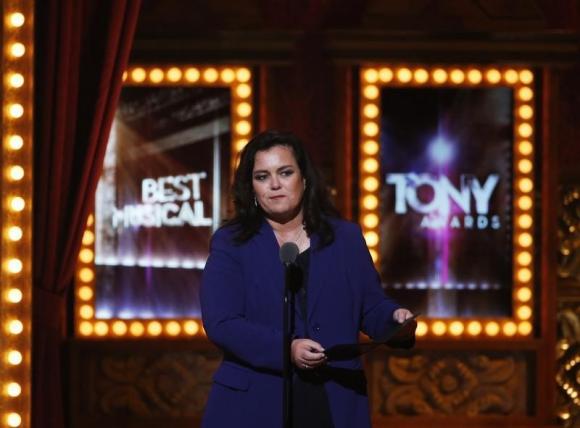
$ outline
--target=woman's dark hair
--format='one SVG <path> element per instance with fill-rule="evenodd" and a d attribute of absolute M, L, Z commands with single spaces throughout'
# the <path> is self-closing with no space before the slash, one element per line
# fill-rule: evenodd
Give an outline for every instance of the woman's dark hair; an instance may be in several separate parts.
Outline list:
<path fill-rule="evenodd" d="M 258 151 L 264 151 L 276 146 L 284 146 L 291 149 L 306 184 L 302 201 L 305 231 L 310 235 L 315 232 L 319 234 L 321 247 L 330 244 L 334 238 L 334 233 L 327 217 L 338 217 L 338 212 L 331 203 L 328 192 L 298 137 L 291 133 L 270 130 L 257 134 L 244 148 L 241 153 L 239 165 L 235 173 L 233 187 L 233 193 L 235 216 L 226 224 L 238 226 L 235 241 L 242 243 L 250 239 L 259 229 L 264 218 L 264 214 L 261 208 L 255 204 L 255 196 L 253 188 L 253 172 L 255 157 Z"/>

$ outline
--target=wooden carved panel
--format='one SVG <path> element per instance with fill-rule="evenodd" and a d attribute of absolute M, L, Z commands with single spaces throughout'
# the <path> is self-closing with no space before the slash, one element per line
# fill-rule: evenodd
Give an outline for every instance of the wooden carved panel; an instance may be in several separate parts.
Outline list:
<path fill-rule="evenodd" d="M 221 354 L 208 344 L 205 349 L 185 349 L 172 343 L 155 342 L 147 343 L 115 343 L 110 346 L 104 346 L 98 342 L 86 343 L 74 345 L 78 348 L 71 353 L 71 418 L 73 427 L 105 427 L 109 428 L 122 427 L 147 427 L 160 426 L 158 421 L 164 421 L 170 426 L 197 426 L 202 415 L 212 381 L 212 377 L 221 359 Z"/>
<path fill-rule="evenodd" d="M 184 416 L 198 416 L 202 413 L 211 382 L 211 376 L 217 367 L 218 360 L 209 358 L 207 355 L 183 352 L 179 353 L 164 353 L 152 358 L 136 355 L 114 356 L 104 356 L 95 363 L 95 371 L 98 399 L 94 410 L 105 415 L 114 415 L 118 413 L 131 413 L 138 417 L 148 417 L 153 415 Z"/>
<path fill-rule="evenodd" d="M 468 351 L 457 352 L 447 351 L 416 351 L 411 354 L 378 354 L 372 357 L 370 387 L 372 398 L 372 412 L 374 417 L 399 416 L 508 416 L 526 416 L 528 408 L 528 399 L 534 388 L 533 379 L 527 375 L 530 363 L 523 353 Z"/>

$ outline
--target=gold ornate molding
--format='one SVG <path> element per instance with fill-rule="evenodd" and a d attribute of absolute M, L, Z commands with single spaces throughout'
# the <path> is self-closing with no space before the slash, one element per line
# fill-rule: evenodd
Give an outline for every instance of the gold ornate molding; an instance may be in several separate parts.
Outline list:
<path fill-rule="evenodd" d="M 557 370 L 556 381 L 558 389 L 557 404 L 557 416 L 564 427 L 577 426 L 580 422 L 580 304 L 577 292 L 580 291 L 580 184 L 563 186 L 561 194 L 561 203 L 558 221 L 558 258 L 557 275 L 565 287 L 560 287 L 558 314 Z"/>
<path fill-rule="evenodd" d="M 573 185 L 563 189 L 561 212 L 559 218 L 559 231 L 558 229 L 559 244 L 558 277 L 573 280 L 580 286 L 580 185 Z"/>
<path fill-rule="evenodd" d="M 559 339 L 557 345 L 557 362 L 558 368 L 556 379 L 559 393 L 557 399 L 557 414 L 564 427 L 571 427 L 576 426 L 580 421 L 580 400 L 579 396 L 580 392 L 580 304 L 576 303 L 563 305 L 558 312 L 558 319 Z"/>

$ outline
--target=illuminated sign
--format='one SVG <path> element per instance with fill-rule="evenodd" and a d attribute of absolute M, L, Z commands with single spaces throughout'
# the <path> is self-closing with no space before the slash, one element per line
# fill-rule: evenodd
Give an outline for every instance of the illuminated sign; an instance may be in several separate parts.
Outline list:
<path fill-rule="evenodd" d="M 204 332 L 200 325 L 199 284 L 208 253 L 210 236 L 225 216 L 229 201 L 227 187 L 240 150 L 245 146 L 252 131 L 252 72 L 246 67 L 177 66 L 157 67 L 133 66 L 123 74 L 125 85 L 122 91 L 105 156 L 103 172 L 97 190 L 94 214 L 89 217 L 80 253 L 76 279 L 76 332 L 83 337 L 176 337 L 197 335 Z"/>
<path fill-rule="evenodd" d="M 497 230 L 500 226 L 500 220 L 497 214 L 488 218 L 490 198 L 499 180 L 499 174 L 490 174 L 483 184 L 474 176 L 463 174 L 459 177 L 461 184 L 459 188 L 455 187 L 445 175 L 422 174 L 410 173 L 405 174 L 393 173 L 386 175 L 386 184 L 395 186 L 395 213 L 400 214 L 406 214 L 409 205 L 414 211 L 425 215 L 421 221 L 420 228 L 426 228 L 439 229 L 443 227 L 473 229 L 485 229 L 489 227 Z M 427 201 L 422 200 L 419 195 L 422 187 L 427 188 L 432 195 L 431 200 Z M 466 215 L 462 216 L 453 213 L 452 208 L 458 208 Z M 470 215 L 472 211 L 471 197 L 473 199 L 477 216 Z"/>
<path fill-rule="evenodd" d="M 194 227 L 207 227 L 212 225 L 212 219 L 204 216 L 204 204 L 201 199 L 200 180 L 207 178 L 208 174 L 203 172 L 155 178 L 146 178 L 142 180 L 142 204 L 125 205 L 122 209 L 113 208 L 112 223 L 113 228 L 122 227 L 178 227 L 186 225 Z"/>
<path fill-rule="evenodd" d="M 403 304 L 425 315 L 418 323 L 417 334 L 434 337 L 463 336 L 529 336 L 533 333 L 534 227 L 534 73 L 526 68 L 506 67 L 385 65 L 376 67 L 363 67 L 361 71 L 359 169 L 360 219 L 367 245 L 387 291 Z"/>

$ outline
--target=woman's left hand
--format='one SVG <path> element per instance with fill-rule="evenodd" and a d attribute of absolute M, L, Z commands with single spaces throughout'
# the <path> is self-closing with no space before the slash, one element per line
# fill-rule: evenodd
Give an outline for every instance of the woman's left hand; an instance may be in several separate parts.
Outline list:
<path fill-rule="evenodd" d="M 319 343 L 309 339 L 294 339 L 291 343 L 291 360 L 295 365 L 301 369 L 312 369 L 325 364 L 328 359 L 324 353 L 324 348 Z"/>
<path fill-rule="evenodd" d="M 393 320 L 399 323 L 402 323 L 413 316 L 412 312 L 407 309 L 403 308 L 399 308 L 393 312 Z"/>

